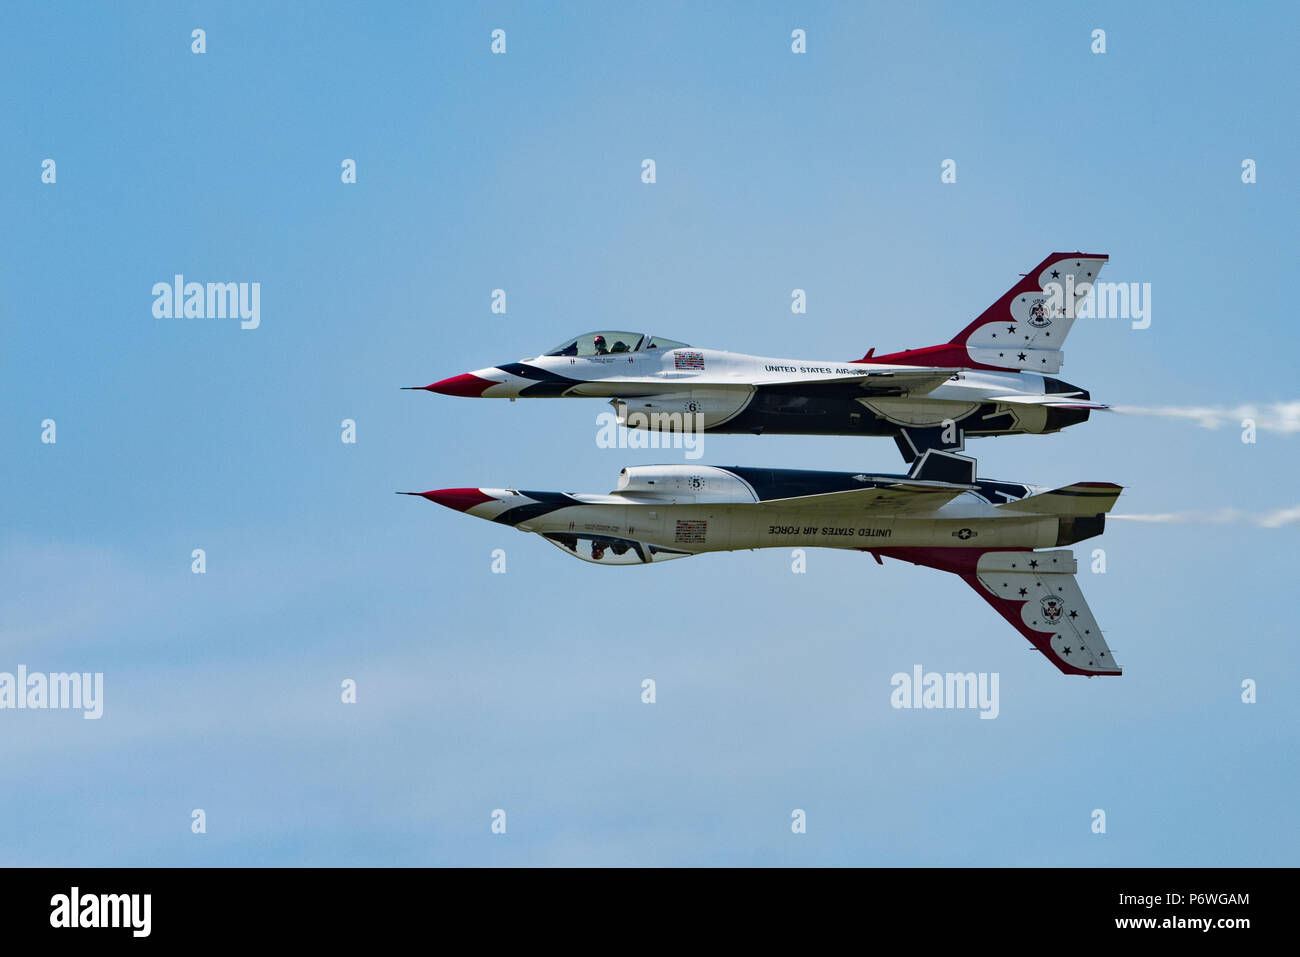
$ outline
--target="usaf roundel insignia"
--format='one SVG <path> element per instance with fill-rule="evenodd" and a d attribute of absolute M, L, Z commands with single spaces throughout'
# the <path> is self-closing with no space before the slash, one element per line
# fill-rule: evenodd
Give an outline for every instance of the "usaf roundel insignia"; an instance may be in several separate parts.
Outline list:
<path fill-rule="evenodd" d="M 1064 606 L 1063 602 L 1060 598 L 1053 596 L 1049 596 L 1041 599 L 1041 613 L 1046 622 L 1050 624 L 1056 624 L 1060 619 L 1064 611 Z"/>
<path fill-rule="evenodd" d="M 1047 314 L 1045 300 L 1038 299 L 1034 301 L 1029 313 L 1028 323 L 1033 326 L 1040 328 L 1051 324 L 1051 319 Z"/>

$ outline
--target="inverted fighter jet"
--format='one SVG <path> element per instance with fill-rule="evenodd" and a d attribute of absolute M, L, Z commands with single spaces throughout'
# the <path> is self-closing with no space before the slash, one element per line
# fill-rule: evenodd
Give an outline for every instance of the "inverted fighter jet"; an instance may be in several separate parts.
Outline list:
<path fill-rule="evenodd" d="M 539 356 L 454 376 L 417 389 L 457 396 L 499 398 L 542 397 L 592 397 L 609 399 L 622 426 L 639 428 L 737 433 L 891 435 L 908 463 L 930 449 L 960 450 L 965 437 L 1052 432 L 1087 420 L 1091 410 L 1107 407 L 1092 401 L 1089 392 L 1052 376 L 1062 365 L 1064 343 L 1078 308 L 1108 257 L 1100 254 L 1052 253 L 946 344 L 876 356 L 873 350 L 853 361 L 813 361 L 768 358 L 693 347 L 686 343 L 643 333 L 607 330 L 577 336 Z"/>
<path fill-rule="evenodd" d="M 709 552 L 774 547 L 832 547 L 870 552 L 880 564 L 885 556 L 957 574 L 1064 673 L 1089 676 L 1121 674 L 1075 579 L 1076 560 L 1067 546 L 1103 533 L 1106 516 L 1122 490 L 1117 484 L 1085 482 L 1050 490 L 1014 483 L 976 479 L 974 459 L 932 449 L 919 458 L 908 475 L 682 465 L 636 466 L 621 470 L 617 489 L 606 495 L 526 491 L 504 488 L 450 488 L 411 494 L 480 518 L 538 534 L 570 555 L 600 565 L 650 564 Z"/>

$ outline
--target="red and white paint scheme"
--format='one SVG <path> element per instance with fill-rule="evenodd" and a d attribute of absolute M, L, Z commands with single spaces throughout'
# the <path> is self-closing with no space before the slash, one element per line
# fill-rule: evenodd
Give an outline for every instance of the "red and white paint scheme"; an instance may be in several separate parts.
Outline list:
<path fill-rule="evenodd" d="M 1074 577 L 1076 561 L 1066 546 L 1103 533 L 1105 518 L 1123 489 L 1111 483 L 1081 483 L 1050 490 L 1021 484 L 976 479 L 974 459 L 932 449 L 921 456 L 907 476 L 759 468 L 665 465 L 624 468 L 617 489 L 605 495 L 525 491 L 507 488 L 450 488 L 412 494 L 464 513 L 540 535 L 572 556 L 600 565 L 648 564 L 710 552 L 765 548 L 827 547 L 859 550 L 952 572 L 962 578 L 1055 665 L 1068 675 L 1116 675 L 1121 674 Z"/>
<path fill-rule="evenodd" d="M 1102 254 L 1052 253 L 946 344 L 876 356 L 873 349 L 859 360 L 817 361 L 771 358 L 693 347 L 683 342 L 635 332 L 608 330 L 580 335 L 539 356 L 459 375 L 417 388 L 453 396 L 494 398 L 581 397 L 610 399 L 620 423 L 633 428 L 786 434 L 892 435 L 909 463 L 929 449 L 961 450 L 965 437 L 1054 432 L 1087 419 L 1091 410 L 1107 408 L 1085 390 L 1053 377 L 1063 362 L 1063 345 L 1080 305 L 1108 257 Z"/>

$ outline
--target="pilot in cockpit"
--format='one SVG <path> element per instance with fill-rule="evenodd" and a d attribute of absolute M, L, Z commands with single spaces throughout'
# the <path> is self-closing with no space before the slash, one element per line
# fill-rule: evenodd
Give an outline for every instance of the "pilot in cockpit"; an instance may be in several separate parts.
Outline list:
<path fill-rule="evenodd" d="M 597 334 L 594 338 L 593 342 L 595 355 L 606 355 L 609 353 L 604 335 Z"/>

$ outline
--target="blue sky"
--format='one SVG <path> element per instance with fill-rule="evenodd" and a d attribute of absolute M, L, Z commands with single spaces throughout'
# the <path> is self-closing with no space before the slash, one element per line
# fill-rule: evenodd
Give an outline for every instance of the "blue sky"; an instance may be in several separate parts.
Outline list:
<path fill-rule="evenodd" d="M 773 356 L 835 360 L 945 341 L 1053 249 L 1109 253 L 1106 279 L 1152 283 L 1153 324 L 1080 320 L 1060 375 L 1116 406 L 1233 407 L 1294 401 L 1297 175 L 1295 5 L 1102 4 L 1060 11 L 1031 5 L 520 4 L 477 5 L 7 4 L 0 16 L 2 407 L 0 493 L 0 670 L 103 671 L 105 715 L 0 711 L 0 865 L 535 865 L 540 864 L 1295 865 L 1297 524 L 1111 522 L 1103 539 L 1109 570 L 1080 582 L 1126 674 L 1116 681 L 1062 677 L 955 577 L 852 553 L 812 551 L 803 576 L 778 549 L 611 571 L 569 560 L 543 541 L 391 493 L 468 484 L 606 492 L 623 465 L 680 459 L 680 453 L 596 448 L 597 402 L 473 402 L 397 389 L 520 357 L 592 328 L 642 329 L 705 346 Z M 1256 444 L 1179 419 L 1109 414 L 1059 435 L 971 442 L 984 476 L 1051 485 L 1083 480 L 1124 484 L 1119 513 L 1267 513 L 1296 506 L 1297 435 L 1261 429 Z M 890 440 L 709 435 L 706 463 L 899 471 Z M 889 678 L 913 668 L 1000 673 L 1000 717 L 891 709 Z M 261 325 L 154 319 L 151 286 L 180 272 L 191 280 L 261 282 Z M 808 315 L 790 313 L 791 289 L 807 289 Z M 791 809 L 807 810 L 808 834 L 790 834 Z M 191 549 L 207 550 L 207 574 L 190 574 Z M 489 833 L 494 808 L 508 811 L 507 835 Z M 792 29 L 807 30 L 808 54 L 790 53 Z M 492 29 L 507 31 L 507 54 L 489 53 Z M 507 315 L 488 311 L 496 287 L 508 291 Z M 339 702 L 342 679 L 357 680 L 357 704 Z M 1092 809 L 1107 811 L 1108 834 L 1090 833 Z M 1240 703 L 1244 678 L 1258 681 L 1258 704 Z M 642 678 L 657 681 L 657 704 L 640 703 Z M 357 184 L 340 183 L 342 159 L 357 160 Z M 208 833 L 191 834 L 191 809 L 206 810 Z M 508 573 L 491 574 L 492 549 L 506 549 Z M 945 158 L 957 160 L 958 183 L 939 183 Z M 207 53 L 190 53 L 192 29 L 206 29 Z M 1107 53 L 1090 53 L 1092 29 L 1106 29 Z M 1258 183 L 1241 183 L 1242 159 L 1257 161 Z M 339 441 L 343 418 L 357 422 L 357 443 Z M 639 181 L 645 157 L 657 161 L 657 183 Z M 40 442 L 45 418 L 57 421 L 57 444 Z M 43 159 L 57 161 L 57 183 L 41 183 Z"/>

